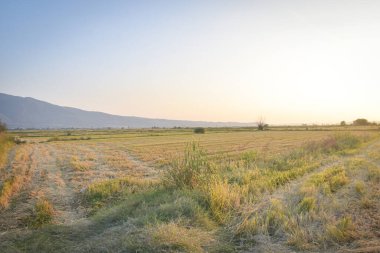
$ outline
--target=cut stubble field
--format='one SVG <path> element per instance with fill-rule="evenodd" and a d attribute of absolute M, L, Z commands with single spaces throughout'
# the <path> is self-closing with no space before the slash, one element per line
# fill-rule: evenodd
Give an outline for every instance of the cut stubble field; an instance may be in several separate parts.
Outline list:
<path fill-rule="evenodd" d="M 380 252 L 380 205 L 380 145 L 378 131 L 351 128 L 343 130 L 311 131 L 299 130 L 285 131 L 255 131 L 251 129 L 238 129 L 210 130 L 203 134 L 195 134 L 189 129 L 171 130 L 101 130 L 41 131 L 18 131 L 9 134 L 27 142 L 18 145 L 3 141 L 2 155 L 7 154 L 0 169 L 0 246 L 4 252 L 291 252 L 295 251 L 358 252 Z"/>

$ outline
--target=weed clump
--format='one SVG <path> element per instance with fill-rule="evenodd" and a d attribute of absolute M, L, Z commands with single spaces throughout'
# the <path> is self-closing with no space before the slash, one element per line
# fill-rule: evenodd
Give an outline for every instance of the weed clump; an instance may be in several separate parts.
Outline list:
<path fill-rule="evenodd" d="M 29 224 L 27 225 L 33 228 L 38 228 L 46 224 L 48 224 L 52 222 L 54 214 L 54 210 L 52 205 L 49 201 L 45 200 L 39 200 L 35 205 L 32 214 L 29 218 L 27 223 Z"/>
<path fill-rule="evenodd" d="M 219 223 L 224 224 L 230 220 L 233 215 L 233 211 L 238 209 L 242 203 L 243 197 L 245 195 L 240 187 L 228 184 L 227 182 L 216 181 L 210 185 L 208 192 L 209 202 L 210 206 L 210 210 L 213 216 Z"/>
<path fill-rule="evenodd" d="M 164 184 L 167 186 L 173 186 L 177 188 L 187 188 L 191 189 L 198 188 L 205 188 L 209 183 L 211 179 L 215 173 L 215 167 L 210 163 L 204 150 L 200 148 L 199 144 L 195 143 L 191 143 L 191 144 L 187 146 L 183 157 L 173 161 L 170 168 L 166 172 L 163 177 Z"/>
<path fill-rule="evenodd" d="M 316 199 L 313 197 L 306 197 L 302 199 L 302 200 L 298 205 L 298 212 L 301 213 L 305 213 L 309 212 L 314 209 L 315 209 L 316 205 Z"/>
<path fill-rule="evenodd" d="M 180 225 L 174 222 L 170 222 L 170 223 L 158 225 L 149 229 L 149 233 L 152 239 L 150 243 L 152 248 L 158 252 L 190 252 L 199 253 L 206 252 L 205 248 L 211 244 L 214 240 L 211 234 L 196 228 L 187 228 Z"/>
<path fill-rule="evenodd" d="M 349 178 L 347 176 L 345 170 L 341 167 L 337 166 L 327 169 L 320 173 L 316 174 L 311 177 L 307 183 L 307 184 L 318 187 L 322 190 L 324 194 L 328 194 L 333 193 L 337 191 L 349 182 Z"/>
<path fill-rule="evenodd" d="M 342 217 L 342 218 L 338 220 L 335 224 L 327 226 L 327 232 L 328 238 L 329 238 L 334 242 L 338 243 L 342 243 L 347 242 L 355 238 L 355 228 L 350 217 Z"/>
<path fill-rule="evenodd" d="M 151 181 L 130 177 L 125 177 L 123 178 L 106 180 L 94 183 L 88 186 L 84 193 L 84 198 L 85 202 L 96 208 L 103 206 L 104 204 L 112 199 L 117 199 L 123 194 L 132 194 L 146 190 L 150 188 L 154 183 Z"/>

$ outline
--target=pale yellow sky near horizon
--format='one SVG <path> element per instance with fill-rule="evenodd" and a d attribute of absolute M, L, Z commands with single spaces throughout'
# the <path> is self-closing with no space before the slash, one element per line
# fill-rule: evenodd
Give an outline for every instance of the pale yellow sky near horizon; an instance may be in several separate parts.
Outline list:
<path fill-rule="evenodd" d="M 350 0 L 326 1 L 269 1 L 196 1 L 187 4 L 162 1 L 146 4 L 118 3 L 86 9 L 82 12 L 74 13 L 68 8 L 54 16 L 55 6 L 44 6 L 51 16 L 44 18 L 29 10 L 25 13 L 11 12 L 9 23 L 3 22 L 6 32 L 17 22 L 21 23 L 30 34 L 20 36 L 22 29 L 10 34 L 4 44 L 14 45 L 13 51 L 5 47 L 0 47 L 0 51 L 5 57 L 0 72 L 1 92 L 32 97 L 61 105 L 116 114 L 156 118 L 193 120 L 255 122 L 261 116 L 270 124 L 316 123 L 336 123 L 342 120 L 351 121 L 362 116 L 372 121 L 380 121 L 380 73 L 379 69 L 380 49 L 380 1 L 356 1 Z M 13 41 L 20 37 L 27 36 L 19 45 Z M 52 24 L 46 28 L 40 25 L 48 20 Z M 79 8 L 74 1 L 71 7 Z M 22 19 L 21 14 L 30 18 Z"/>

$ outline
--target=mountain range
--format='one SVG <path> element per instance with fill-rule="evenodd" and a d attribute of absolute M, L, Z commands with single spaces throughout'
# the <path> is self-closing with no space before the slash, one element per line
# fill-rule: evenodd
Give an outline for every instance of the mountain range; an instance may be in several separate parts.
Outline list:
<path fill-rule="evenodd" d="M 162 128 L 185 127 L 244 127 L 257 125 L 255 123 L 221 122 L 192 121 L 184 120 L 178 120 L 158 119 L 130 116 L 125 116 L 115 115 L 94 111 L 88 111 L 75 108 L 56 105 L 29 97 L 24 97 L 16 96 L 0 93 L 0 120 L 8 125 L 8 129 L 43 129 L 50 128 L 54 129 L 65 128 L 148 128 L 157 127 Z"/>

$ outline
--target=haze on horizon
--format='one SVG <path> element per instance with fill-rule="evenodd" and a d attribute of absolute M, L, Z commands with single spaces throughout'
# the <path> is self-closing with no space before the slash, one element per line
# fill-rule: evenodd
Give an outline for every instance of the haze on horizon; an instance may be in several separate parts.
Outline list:
<path fill-rule="evenodd" d="M 190 120 L 251 122 L 262 116 L 271 124 L 306 123 L 336 123 L 342 120 L 349 121 L 361 117 L 380 122 L 380 73 L 379 69 L 380 49 L 380 1 L 338 0 L 305 1 L 285 0 L 271 1 L 47 1 L 25 1 L 1 1 L 0 6 L 0 92 L 21 96 L 32 97 L 56 104 L 122 115 L 131 115 L 145 117 Z"/>

